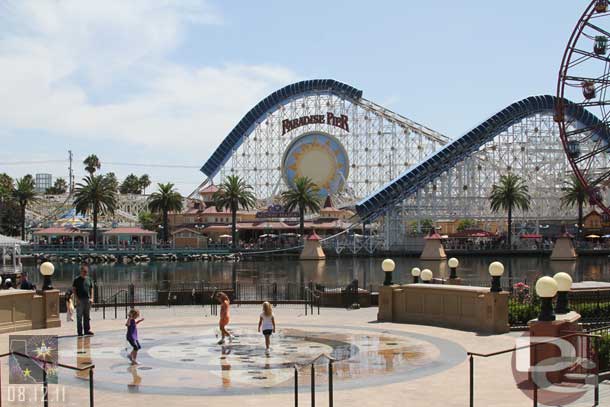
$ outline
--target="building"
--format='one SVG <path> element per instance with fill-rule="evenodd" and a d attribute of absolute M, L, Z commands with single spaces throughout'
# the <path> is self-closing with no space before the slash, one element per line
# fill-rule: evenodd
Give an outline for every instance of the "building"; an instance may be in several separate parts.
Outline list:
<path fill-rule="evenodd" d="M 35 192 L 40 194 L 45 193 L 45 191 L 53 185 L 52 180 L 52 174 L 42 173 L 39 173 L 35 174 Z"/>

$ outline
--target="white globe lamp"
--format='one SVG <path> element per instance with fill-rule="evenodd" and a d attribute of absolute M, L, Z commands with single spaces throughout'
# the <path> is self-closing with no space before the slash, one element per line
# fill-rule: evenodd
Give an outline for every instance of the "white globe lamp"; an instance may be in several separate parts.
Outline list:
<path fill-rule="evenodd" d="M 413 283 L 418 283 L 421 272 L 420 268 L 416 267 L 413 267 L 411 270 L 411 274 L 413 278 Z"/>
<path fill-rule="evenodd" d="M 572 286 L 573 281 L 571 276 L 567 273 L 563 272 L 559 272 L 554 275 L 553 278 L 556 282 L 558 287 L 557 300 L 555 312 L 557 314 L 566 314 L 570 312 L 569 305 L 568 294 Z"/>
<path fill-rule="evenodd" d="M 420 276 L 423 282 L 426 283 L 430 283 L 433 277 L 433 275 L 432 271 L 428 269 L 425 269 L 421 271 L 421 275 Z"/>
<path fill-rule="evenodd" d="M 43 291 L 53 289 L 52 284 L 51 277 L 54 273 L 54 265 L 50 262 L 45 262 L 40 265 L 40 272 L 44 279 L 43 284 Z"/>
<path fill-rule="evenodd" d="M 554 321 L 556 318 L 553 310 L 552 299 L 557 293 L 558 289 L 558 285 L 554 278 L 547 276 L 541 278 L 536 282 L 535 289 L 536 293 L 541 299 L 541 310 L 537 320 L 542 321 Z"/>
<path fill-rule="evenodd" d="M 395 267 L 395 262 L 391 259 L 384 259 L 381 266 L 385 274 L 385 277 L 383 285 L 388 286 L 393 284 L 392 279 L 392 272 L 394 271 Z"/>
<path fill-rule="evenodd" d="M 501 283 L 500 279 L 504 272 L 504 265 L 498 261 L 494 261 L 489 265 L 488 272 L 492 278 L 492 282 L 490 292 L 501 292 L 502 290 Z"/>
<path fill-rule="evenodd" d="M 459 262 L 457 258 L 456 258 L 453 257 L 448 260 L 448 265 L 450 269 L 450 279 L 457 279 L 457 269 L 459 265 Z"/>

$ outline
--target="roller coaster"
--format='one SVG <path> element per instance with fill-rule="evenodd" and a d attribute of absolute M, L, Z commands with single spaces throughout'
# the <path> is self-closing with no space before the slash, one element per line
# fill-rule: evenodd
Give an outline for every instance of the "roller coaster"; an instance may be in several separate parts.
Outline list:
<path fill-rule="evenodd" d="M 571 211 L 560 207 L 560 196 L 572 169 L 562 146 L 555 115 L 557 97 L 547 95 L 529 97 L 511 104 L 460 137 L 451 139 L 427 127 L 365 99 L 361 90 L 331 79 L 297 82 L 271 94 L 247 113 L 216 150 L 201 169 L 209 183 L 231 174 L 238 174 L 253 186 L 258 196 L 276 202 L 280 192 L 287 188 L 284 164 L 286 149 L 304 134 L 329 135 L 343 145 L 349 157 L 349 176 L 343 181 L 343 187 L 332 196 L 340 206 L 356 208 L 359 222 L 376 222 L 386 250 L 407 242 L 407 225 L 425 219 L 458 219 L 469 218 L 492 221 L 503 219 L 505 215 L 490 211 L 488 198 L 492 187 L 503 173 L 511 172 L 526 178 L 532 197 L 531 209 L 526 213 L 516 212 L 516 223 L 535 225 L 552 221 L 571 221 L 576 217 Z M 565 101 L 565 114 L 570 117 L 570 128 L 588 133 L 591 139 L 609 140 L 608 131 L 592 113 L 576 104 Z M 346 116 L 349 126 L 347 130 L 314 118 L 330 113 L 337 117 Z M 588 154 L 587 145 L 582 143 L 580 154 Z M 610 168 L 604 155 L 600 168 Z M 607 190 L 604 186 L 599 192 L 606 198 Z M 314 117 L 311 121 L 299 118 Z"/>

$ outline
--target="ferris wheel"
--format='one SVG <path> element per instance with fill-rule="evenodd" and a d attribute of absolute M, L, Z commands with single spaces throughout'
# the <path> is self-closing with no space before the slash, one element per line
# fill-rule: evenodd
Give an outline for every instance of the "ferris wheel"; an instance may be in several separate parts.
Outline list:
<path fill-rule="evenodd" d="M 574 173 L 589 195 L 590 203 L 596 205 L 610 216 L 607 199 L 610 183 L 610 95 L 608 91 L 610 84 L 610 9 L 608 0 L 595 0 L 590 3 L 575 26 L 565 50 L 559 73 L 557 88 L 557 103 L 555 115 L 564 149 Z"/>

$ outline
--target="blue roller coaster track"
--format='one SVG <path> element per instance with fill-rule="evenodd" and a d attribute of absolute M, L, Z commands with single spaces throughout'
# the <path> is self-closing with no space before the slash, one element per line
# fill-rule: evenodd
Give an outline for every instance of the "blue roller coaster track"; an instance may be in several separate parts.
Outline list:
<path fill-rule="evenodd" d="M 410 168 L 393 180 L 356 204 L 356 211 L 362 221 L 370 222 L 381 216 L 401 202 L 457 164 L 467 158 L 485 144 L 514 124 L 532 115 L 542 113 L 554 113 L 557 101 L 556 97 L 548 95 L 529 97 L 514 103 L 497 113 L 464 135 L 447 144 L 439 150 L 435 152 L 418 164 Z M 610 139 L 609 131 L 596 116 L 574 103 L 567 101 L 565 111 L 567 117 L 577 125 L 595 129 L 594 133 L 608 143 Z"/>

